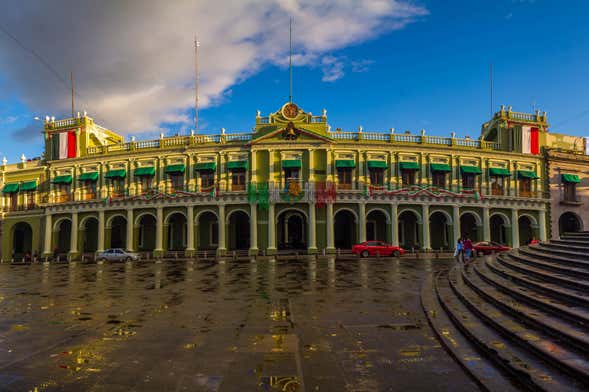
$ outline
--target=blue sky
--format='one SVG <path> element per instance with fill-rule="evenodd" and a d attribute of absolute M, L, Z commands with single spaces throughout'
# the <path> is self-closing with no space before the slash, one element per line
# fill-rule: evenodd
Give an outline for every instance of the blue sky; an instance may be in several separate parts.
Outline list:
<path fill-rule="evenodd" d="M 489 83 L 489 64 L 493 62 L 494 72 L 495 110 L 501 104 L 512 105 L 515 111 L 532 111 L 533 105 L 548 113 L 553 132 L 589 136 L 589 77 L 587 73 L 589 58 L 589 28 L 585 20 L 589 12 L 589 3 L 578 1 L 561 2 L 537 0 L 456 1 L 415 1 L 410 4 L 421 9 L 393 30 L 382 24 L 375 25 L 370 32 L 337 45 L 322 47 L 314 52 L 308 49 L 312 44 L 307 41 L 302 45 L 310 56 L 294 69 L 294 100 L 305 110 L 318 114 L 326 107 L 331 126 L 353 131 L 361 124 L 365 130 L 387 130 L 392 127 L 417 132 L 424 127 L 429 134 L 446 135 L 453 131 L 460 135 L 478 136 L 481 123 L 487 120 L 490 112 Z M 216 133 L 222 126 L 229 132 L 250 130 L 254 123 L 256 110 L 260 109 L 264 115 L 276 110 L 288 99 L 288 72 L 284 65 L 284 48 L 279 48 L 279 60 L 265 60 L 254 66 L 256 55 L 249 57 L 228 82 L 210 93 L 200 114 L 202 131 Z M 28 157 L 41 154 L 42 141 L 31 127 L 31 117 L 48 113 L 67 115 L 67 104 L 36 113 L 33 109 L 35 90 L 6 82 L 12 77 L 10 56 L 0 56 L 0 86 L 8 87 L 0 95 L 0 132 L 4 137 L 0 153 L 15 162 L 23 151 Z M 157 113 L 154 122 L 167 133 L 187 132 L 193 113 L 188 100 L 172 110 L 175 115 Z M 108 127 L 125 130 L 125 121 L 109 119 L 107 114 L 96 113 L 90 106 L 87 110 L 97 119 L 104 117 Z M 153 127 L 143 132 L 133 128 L 129 133 L 145 139 L 160 131 Z M 66 89 L 53 81 L 58 99 L 69 103 Z M 202 61 L 218 62 L 205 47 L 200 50 Z M 208 80 L 214 66 L 205 67 L 202 76 L 205 87 Z M 80 80 L 79 92 L 87 98 L 92 89 L 84 89 L 84 80 Z M 304 52 L 297 48 L 297 21 L 295 16 L 295 52 Z M 5 43 L 5 48 L 16 53 L 23 50 Z M 34 47 L 35 41 L 28 40 L 28 45 Z M 28 133 L 17 133 L 25 127 Z M 183 81 L 190 87 L 190 78 Z M 124 87 L 117 93 L 125 95 Z M 207 37 L 209 45 L 215 39 Z M 101 101 L 100 107 L 110 107 Z M 7 38 L 0 35 L 0 43 Z"/>

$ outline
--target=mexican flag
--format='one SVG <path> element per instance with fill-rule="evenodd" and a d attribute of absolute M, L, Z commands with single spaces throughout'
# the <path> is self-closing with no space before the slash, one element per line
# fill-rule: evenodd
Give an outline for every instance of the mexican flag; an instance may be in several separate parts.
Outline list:
<path fill-rule="evenodd" d="M 52 151 L 51 159 L 55 160 L 57 159 L 76 158 L 76 135 L 75 131 L 67 131 L 65 132 L 55 133 L 51 135 L 51 153 Z"/>
<path fill-rule="evenodd" d="M 539 154 L 539 131 L 537 127 L 523 126 L 522 129 L 522 152 L 535 155 Z"/>

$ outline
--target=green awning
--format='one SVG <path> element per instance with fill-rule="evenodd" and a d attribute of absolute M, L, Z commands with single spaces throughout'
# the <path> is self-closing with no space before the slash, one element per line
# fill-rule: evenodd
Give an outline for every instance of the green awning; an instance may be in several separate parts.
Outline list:
<path fill-rule="evenodd" d="M 580 179 L 578 175 L 574 174 L 563 174 L 561 175 L 562 179 L 562 182 L 575 183 L 580 183 Z"/>
<path fill-rule="evenodd" d="M 70 184 L 72 181 L 72 175 L 63 175 L 54 177 L 51 182 L 54 184 Z"/>
<path fill-rule="evenodd" d="M 233 161 L 227 162 L 227 164 L 226 166 L 228 170 L 247 169 L 248 167 L 248 161 L 244 161 Z"/>
<path fill-rule="evenodd" d="M 19 184 L 17 183 L 9 183 L 4 186 L 2 192 L 5 193 L 15 193 L 19 191 Z"/>
<path fill-rule="evenodd" d="M 35 191 L 37 188 L 37 181 L 35 180 L 31 181 L 26 181 L 21 184 L 19 188 L 19 191 Z"/>
<path fill-rule="evenodd" d="M 367 163 L 368 168 L 371 169 L 385 169 L 387 168 L 387 164 L 386 161 L 376 160 L 368 160 Z"/>
<path fill-rule="evenodd" d="M 492 176 L 499 176 L 504 177 L 511 176 L 511 174 L 508 169 L 502 168 L 489 168 L 489 175 Z"/>
<path fill-rule="evenodd" d="M 349 160 L 345 160 L 341 159 L 343 160 L 336 160 L 335 163 L 336 168 L 355 168 L 356 166 L 356 165 L 355 161 L 351 159 Z"/>
<path fill-rule="evenodd" d="M 78 178 L 79 181 L 97 181 L 99 176 L 98 172 L 85 172 L 87 173 L 82 173 Z"/>
<path fill-rule="evenodd" d="M 282 160 L 282 167 L 285 168 L 300 168 L 302 167 L 302 163 L 301 160 L 297 159 L 291 159 L 289 160 Z"/>
<path fill-rule="evenodd" d="M 518 178 L 524 178 L 537 179 L 539 178 L 534 171 L 519 170 L 518 173 Z"/>
<path fill-rule="evenodd" d="M 212 170 L 212 171 L 216 170 L 216 162 L 202 162 L 196 164 L 195 170 L 198 171 Z"/>
<path fill-rule="evenodd" d="M 399 162 L 399 168 L 402 170 L 419 170 L 419 164 L 416 162 L 412 162 L 406 161 L 408 162 Z"/>
<path fill-rule="evenodd" d="M 461 173 L 464 174 L 482 174 L 482 173 L 481 169 L 477 166 L 460 166 Z"/>
<path fill-rule="evenodd" d="M 432 172 L 450 172 L 452 171 L 451 167 L 447 164 L 439 163 L 430 163 L 430 168 Z"/>
<path fill-rule="evenodd" d="M 140 177 L 143 176 L 154 176 L 155 174 L 155 167 L 139 167 L 134 170 L 134 176 Z"/>
<path fill-rule="evenodd" d="M 166 166 L 165 171 L 166 174 L 185 173 L 185 165 L 183 164 L 176 164 L 174 165 L 170 165 Z"/>
<path fill-rule="evenodd" d="M 109 179 L 120 178 L 125 178 L 126 176 L 126 170 L 124 169 L 119 169 L 115 170 L 111 170 L 106 173 L 105 178 Z"/>

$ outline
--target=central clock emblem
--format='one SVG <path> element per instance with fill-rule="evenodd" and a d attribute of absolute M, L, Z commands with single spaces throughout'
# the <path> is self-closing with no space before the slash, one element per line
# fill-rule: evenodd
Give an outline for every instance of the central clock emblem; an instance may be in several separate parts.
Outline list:
<path fill-rule="evenodd" d="M 298 113 L 298 108 L 296 104 L 292 103 L 288 103 L 283 107 L 282 112 L 282 113 L 285 118 L 292 119 L 296 117 Z"/>

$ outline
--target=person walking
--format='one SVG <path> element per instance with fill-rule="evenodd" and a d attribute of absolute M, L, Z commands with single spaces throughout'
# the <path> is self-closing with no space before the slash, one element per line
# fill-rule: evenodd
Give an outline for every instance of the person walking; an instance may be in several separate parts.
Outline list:
<path fill-rule="evenodd" d="M 471 261 L 473 246 L 472 242 L 467 234 L 465 237 L 464 244 L 463 243 L 464 248 L 465 258 L 465 264 Z"/>
<path fill-rule="evenodd" d="M 454 257 L 457 263 L 463 261 L 464 256 L 463 255 L 463 243 L 462 238 L 458 238 L 455 249 L 454 256 Z"/>

